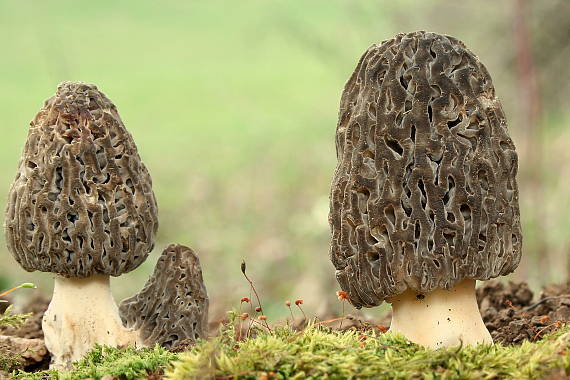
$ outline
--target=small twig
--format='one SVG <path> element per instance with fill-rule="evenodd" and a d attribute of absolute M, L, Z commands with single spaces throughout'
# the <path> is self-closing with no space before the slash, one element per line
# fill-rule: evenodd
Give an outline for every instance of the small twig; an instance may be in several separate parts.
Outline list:
<path fill-rule="evenodd" d="M 528 306 L 523 309 L 523 311 L 529 311 L 546 302 L 550 300 L 565 298 L 570 298 L 570 294 L 564 294 L 564 295 L 549 297 L 544 298 L 540 300 L 534 304 Z"/>
<path fill-rule="evenodd" d="M 533 341 L 536 341 L 539 336 L 545 331 L 550 328 L 555 326 L 559 328 L 563 324 L 559 321 L 558 321 L 546 326 L 537 332 L 538 333 L 534 336 Z"/>

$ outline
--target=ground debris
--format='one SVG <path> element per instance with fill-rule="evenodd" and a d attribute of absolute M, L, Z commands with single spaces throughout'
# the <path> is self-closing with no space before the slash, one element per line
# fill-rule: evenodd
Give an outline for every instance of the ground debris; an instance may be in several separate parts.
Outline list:
<path fill-rule="evenodd" d="M 555 330 L 570 320 L 570 284 L 558 285 L 550 285 L 544 288 L 537 300 L 525 282 L 510 282 L 506 284 L 498 281 L 489 281 L 477 288 L 477 297 L 479 306 L 484 322 L 496 343 L 510 344 L 519 344 L 526 340 L 535 341 L 546 334 Z"/>
<path fill-rule="evenodd" d="M 18 369 L 23 369 L 29 371 L 37 369 L 45 369 L 49 364 L 50 357 L 42 339 L 32 339 L 0 335 L 0 364 L 2 367 L 0 369 L 8 372 Z"/>

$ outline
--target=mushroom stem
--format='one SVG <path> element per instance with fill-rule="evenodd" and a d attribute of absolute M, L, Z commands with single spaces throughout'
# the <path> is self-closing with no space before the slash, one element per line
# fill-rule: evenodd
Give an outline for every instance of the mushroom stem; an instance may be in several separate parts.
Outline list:
<path fill-rule="evenodd" d="M 483 322 L 476 300 L 475 291 L 475 280 L 465 279 L 449 290 L 437 289 L 432 292 L 424 294 L 409 290 L 388 300 L 392 305 L 393 313 L 390 331 L 403 334 L 411 341 L 426 347 L 437 348 L 458 345 L 474 345 L 482 343 L 493 343 L 491 336 Z"/>
<path fill-rule="evenodd" d="M 137 336 L 136 332 L 128 329 L 123 326 L 118 313 L 118 308 L 111 293 L 109 275 L 95 275 L 87 278 L 67 278 L 56 275 L 53 297 L 49 306 L 43 318 L 42 327 L 45 338 L 45 344 L 52 356 L 51 368 L 65 369 L 70 367 L 72 362 L 80 359 L 97 344 L 120 347 L 135 343 Z"/>

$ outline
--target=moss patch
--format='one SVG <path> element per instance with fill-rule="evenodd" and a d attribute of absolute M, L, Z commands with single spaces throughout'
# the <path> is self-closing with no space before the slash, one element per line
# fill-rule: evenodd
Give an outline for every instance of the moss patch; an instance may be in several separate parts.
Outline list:
<path fill-rule="evenodd" d="M 100 379 L 105 376 L 109 376 L 119 379 L 131 379 L 146 378 L 149 374 L 160 373 L 165 366 L 170 362 L 176 359 L 176 355 L 158 346 L 151 348 L 147 348 L 138 350 L 131 347 L 124 349 L 119 349 L 101 346 L 97 346 L 82 360 L 75 363 L 72 370 L 65 372 L 59 372 L 55 370 L 50 370 L 33 373 L 20 372 L 13 375 L 15 379 L 24 379 L 37 380 L 48 379 L 69 380 L 93 378 L 94 379 Z"/>
<path fill-rule="evenodd" d="M 541 378 L 556 368 L 570 369 L 570 355 L 567 351 L 570 344 L 570 328 L 566 327 L 536 343 L 526 342 L 519 346 L 485 345 L 474 347 L 459 347 L 437 350 L 426 349 L 410 343 L 399 335 L 352 331 L 340 332 L 318 327 L 312 327 L 300 332 L 294 332 L 287 328 L 277 329 L 274 334 L 261 334 L 255 338 L 240 342 L 228 341 L 228 335 L 195 346 L 191 351 L 181 354 L 179 360 L 173 363 L 165 375 L 170 379 L 177 380 L 192 378 L 231 378 L 246 379 L 269 378 L 286 379 L 323 378 L 344 379 L 359 378 L 414 379 L 494 379 L 499 378 L 530 379 Z"/>
<path fill-rule="evenodd" d="M 5 327 L 19 328 L 26 320 L 28 318 L 32 315 L 32 313 L 22 314 L 13 314 L 11 313 L 13 305 L 11 305 L 2 313 L 0 313 L 0 327 Z"/>
<path fill-rule="evenodd" d="M 68 372 L 45 371 L 32 374 L 20 372 L 14 376 L 21 379 L 100 379 L 107 375 L 115 379 L 158 378 L 165 372 L 165 377 L 172 380 L 212 378 L 251 379 L 302 379 L 306 378 L 355 379 L 369 378 L 404 379 L 541 379 L 556 369 L 570 373 L 570 326 L 566 326 L 535 343 L 526 342 L 519 346 L 485 345 L 474 347 L 455 347 L 438 350 L 425 349 L 409 342 L 401 336 L 370 331 L 365 332 L 353 330 L 341 332 L 318 326 L 312 326 L 300 332 L 296 332 L 286 327 L 277 328 L 271 333 L 256 331 L 257 337 L 239 341 L 234 338 L 235 332 L 231 326 L 226 326 L 220 335 L 212 340 L 200 342 L 189 351 L 178 354 L 171 353 L 158 346 L 139 350 L 132 348 L 120 349 L 98 346 Z"/>

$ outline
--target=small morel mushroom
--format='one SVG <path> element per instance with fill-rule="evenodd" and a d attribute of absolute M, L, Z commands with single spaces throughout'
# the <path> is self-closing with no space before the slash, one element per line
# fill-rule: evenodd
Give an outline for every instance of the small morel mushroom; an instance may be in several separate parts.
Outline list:
<path fill-rule="evenodd" d="M 336 135 L 337 165 L 332 184 L 329 220 L 332 234 L 330 254 L 338 281 L 355 307 L 373 307 L 387 300 L 393 307 L 392 331 L 401 332 L 414 342 L 431 347 L 488 342 L 492 340 L 482 321 L 475 298 L 475 280 L 485 280 L 510 273 L 516 269 L 520 260 L 522 241 L 516 178 L 518 160 L 514 145 L 508 134 L 505 117 L 488 72 L 479 59 L 455 38 L 424 32 L 402 34 L 369 48 L 361 58 L 342 95 Z"/>
<path fill-rule="evenodd" d="M 80 358 L 97 343 L 116 346 L 132 343 L 136 335 L 122 326 L 117 306 L 110 292 L 110 276 L 118 276 L 137 268 L 147 257 L 154 245 L 154 238 L 158 227 L 156 202 L 152 189 L 151 177 L 141 161 L 132 137 L 125 128 L 113 103 L 93 85 L 80 82 L 64 82 L 58 86 L 56 95 L 47 100 L 31 124 L 15 181 L 11 187 L 6 214 L 5 230 L 8 249 L 23 268 L 29 271 L 37 270 L 56 274 L 53 298 L 43 320 L 45 342 L 52 356 L 52 367 L 63 367 Z"/>
<path fill-rule="evenodd" d="M 198 256 L 189 248 L 183 245 L 171 244 L 163 252 L 157 263 L 153 274 L 139 293 L 132 297 L 122 301 L 119 307 L 119 311 L 124 325 L 137 331 L 139 344 L 149 346 L 158 343 L 166 348 L 175 348 L 181 342 L 195 342 L 198 338 L 206 338 L 209 301 L 203 279 Z"/>

